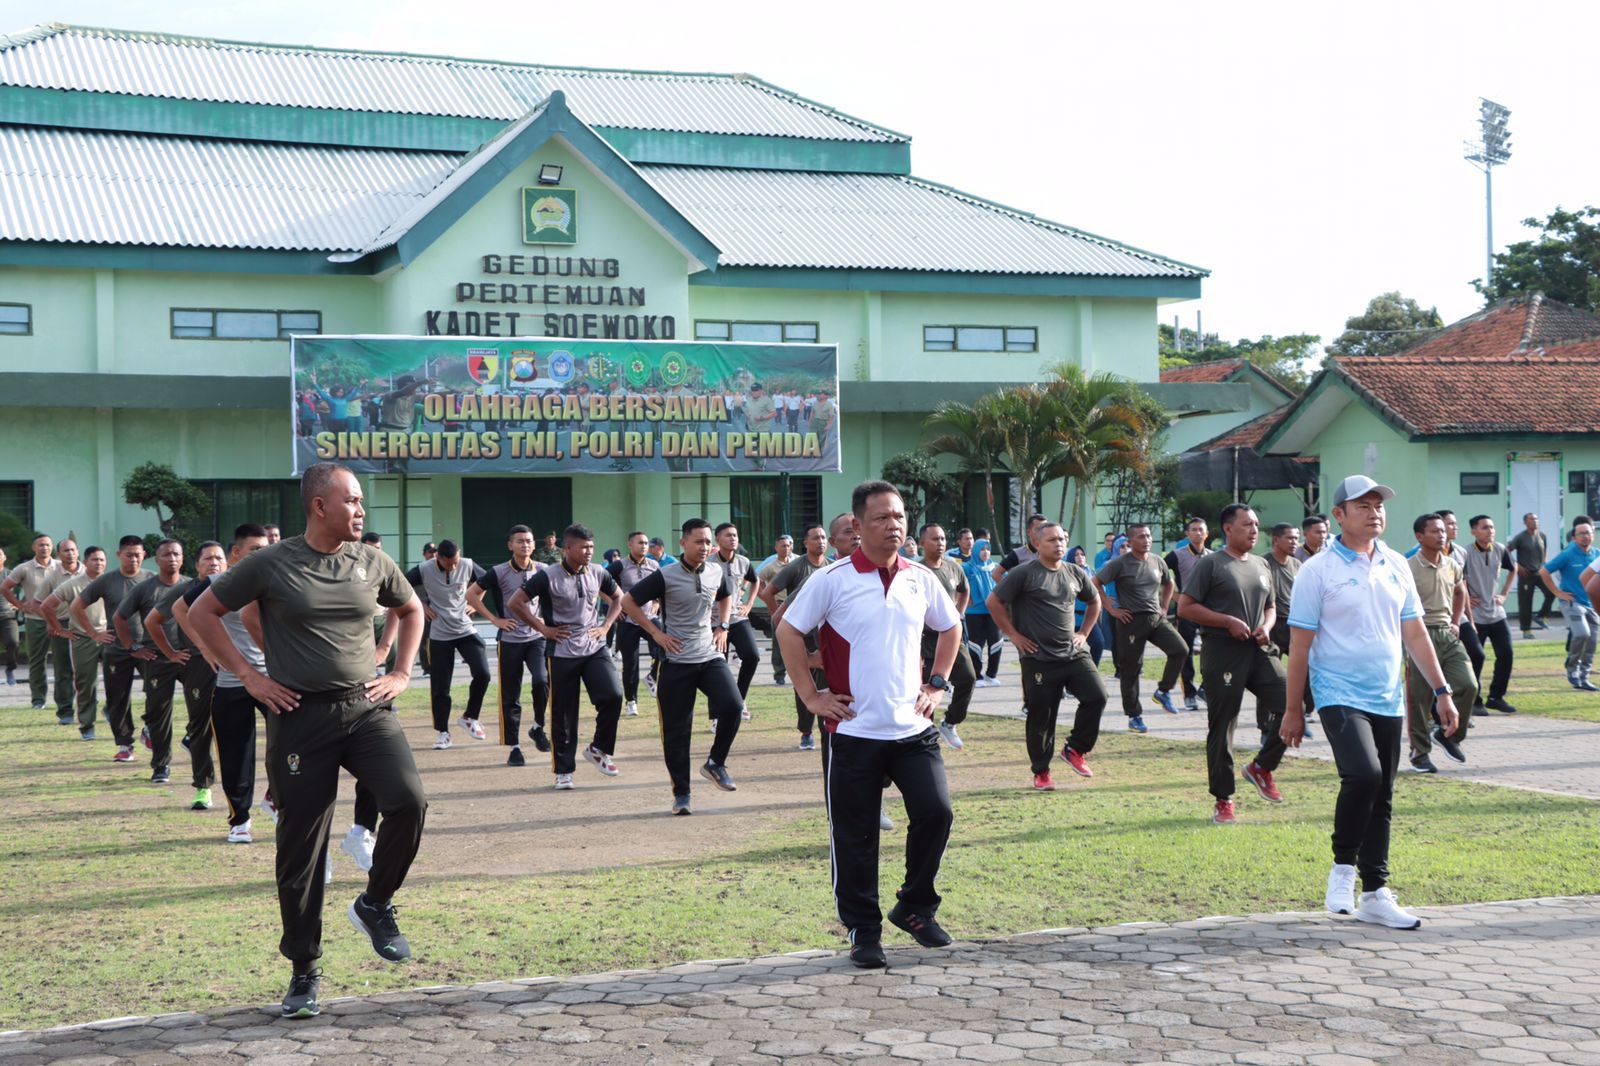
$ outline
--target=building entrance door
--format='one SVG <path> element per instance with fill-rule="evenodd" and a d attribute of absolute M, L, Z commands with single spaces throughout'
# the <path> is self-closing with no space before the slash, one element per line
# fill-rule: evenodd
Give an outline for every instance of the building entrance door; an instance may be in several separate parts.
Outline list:
<path fill-rule="evenodd" d="M 1503 539 L 1509 539 L 1524 528 L 1523 516 L 1531 512 L 1539 516 L 1541 529 L 1547 537 L 1549 555 L 1554 555 L 1563 545 L 1564 529 L 1563 501 L 1559 454 L 1543 453 L 1529 456 L 1513 455 L 1509 467 L 1510 509 Z"/>
<path fill-rule="evenodd" d="M 558 534 L 572 522 L 571 479 L 566 477 L 469 477 L 462 479 L 462 552 L 487 569 L 507 557 L 506 539 L 509 527 L 519 524 L 529 525 L 534 531 L 536 545 L 541 543 L 545 532 L 554 531 Z"/>

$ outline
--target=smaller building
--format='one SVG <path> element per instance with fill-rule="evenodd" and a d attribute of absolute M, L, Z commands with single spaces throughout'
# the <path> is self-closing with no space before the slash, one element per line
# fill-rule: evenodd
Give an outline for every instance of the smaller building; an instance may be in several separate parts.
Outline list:
<path fill-rule="evenodd" d="M 1464 520 L 1479 513 L 1494 517 L 1503 540 L 1521 527 L 1524 513 L 1538 513 L 1546 531 L 1565 527 L 1576 515 L 1600 510 L 1600 317 L 1534 294 L 1506 299 L 1447 327 L 1422 344 L 1394 356 L 1332 358 L 1304 394 L 1281 413 L 1257 446 L 1262 455 L 1319 459 L 1321 489 L 1352 473 L 1365 473 L 1393 487 L 1398 495 L 1391 505 L 1391 541 L 1408 541 L 1412 515 L 1447 507 Z"/>
<path fill-rule="evenodd" d="M 1176 390 L 1191 386 L 1209 386 L 1221 384 L 1240 384 L 1248 386 L 1248 403 L 1240 410 L 1205 412 L 1179 418 L 1170 429 L 1167 438 L 1168 451 L 1179 454 L 1203 449 L 1205 442 L 1224 435 L 1240 426 L 1257 420 L 1268 413 L 1280 412 L 1297 394 L 1277 378 L 1241 357 L 1197 363 L 1160 370 L 1160 383 Z"/>

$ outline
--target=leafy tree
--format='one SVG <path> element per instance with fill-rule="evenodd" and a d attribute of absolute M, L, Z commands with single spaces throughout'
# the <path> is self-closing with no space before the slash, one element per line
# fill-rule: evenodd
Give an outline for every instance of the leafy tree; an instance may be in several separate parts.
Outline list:
<path fill-rule="evenodd" d="M 994 394 L 989 394 L 970 405 L 952 401 L 943 403 L 924 421 L 924 427 L 938 434 L 923 446 L 930 455 L 950 455 L 956 458 L 959 472 L 983 477 L 990 529 L 999 529 L 995 495 L 994 474 L 1001 466 L 1005 440 L 999 435 Z"/>
<path fill-rule="evenodd" d="M 1061 447 L 1059 431 L 1066 414 L 1061 402 L 1044 386 L 1030 384 L 1005 388 L 994 394 L 994 412 L 998 434 L 1004 445 L 1005 461 L 1016 486 L 1013 499 L 1018 501 L 1024 515 L 1029 513 L 1036 489 L 1051 478 L 1050 471 L 1059 458 Z M 996 529 L 1004 529 L 1009 523 L 1001 523 Z"/>
<path fill-rule="evenodd" d="M 9 568 L 14 568 L 20 563 L 32 557 L 32 542 L 37 533 L 9 512 L 0 512 L 0 549 L 4 549 L 7 559 L 5 565 Z"/>
<path fill-rule="evenodd" d="M 1327 354 L 1337 356 L 1376 356 L 1396 354 L 1427 339 L 1444 324 L 1436 308 L 1422 309 L 1415 300 L 1394 291 L 1381 294 L 1371 299 L 1363 313 L 1345 320 L 1345 331 L 1327 347 Z"/>
<path fill-rule="evenodd" d="M 953 496 L 956 491 L 956 482 L 951 478 L 938 470 L 931 456 L 918 452 L 905 452 L 886 460 L 882 469 L 882 477 L 899 488 L 906 507 L 908 527 L 913 538 L 931 502 L 939 498 Z"/>
<path fill-rule="evenodd" d="M 169 465 L 147 462 L 132 470 L 123 483 L 124 497 L 127 503 L 154 511 L 162 537 L 177 537 L 183 522 L 201 517 L 210 512 L 211 502 L 207 495 L 189 481 L 177 475 Z"/>
<path fill-rule="evenodd" d="M 1317 356 L 1321 339 L 1319 335 L 1299 334 L 1276 337 L 1267 334 L 1255 340 L 1243 339 L 1233 343 L 1222 342 L 1210 335 L 1204 337 L 1204 347 L 1179 349 L 1175 346 L 1171 327 L 1161 326 L 1158 331 L 1162 369 L 1241 357 L 1297 391 L 1303 389 L 1320 366 Z M 1186 331 L 1183 335 L 1186 343 L 1193 341 L 1194 333 Z"/>
<path fill-rule="evenodd" d="M 1481 279 L 1474 281 L 1474 287 L 1490 302 L 1517 294 L 1539 292 L 1552 299 L 1593 312 L 1600 311 L 1600 226 L 1591 220 L 1600 219 L 1600 208 L 1588 206 L 1576 211 L 1566 211 L 1558 206 L 1546 219 L 1529 218 L 1522 221 L 1524 226 L 1542 230 L 1536 238 L 1514 243 L 1495 255 L 1494 275 L 1487 283 Z"/>

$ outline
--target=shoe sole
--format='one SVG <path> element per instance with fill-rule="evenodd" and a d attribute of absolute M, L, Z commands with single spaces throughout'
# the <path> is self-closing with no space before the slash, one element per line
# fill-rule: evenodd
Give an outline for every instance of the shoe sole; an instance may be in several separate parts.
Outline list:
<path fill-rule="evenodd" d="M 688 807 L 674 807 L 670 813 L 674 816 L 688 816 L 692 814 L 692 809 Z"/>
<path fill-rule="evenodd" d="M 1358 909 L 1355 913 L 1356 920 L 1389 928 L 1408 931 L 1420 928 L 1423 924 L 1421 919 L 1413 919 L 1414 924 L 1397 924 L 1375 917 L 1362 915 Z"/>
<path fill-rule="evenodd" d="M 554 786 L 554 790 L 563 791 L 574 790 L 574 785 L 569 782 L 565 783 L 558 783 Z"/>
<path fill-rule="evenodd" d="M 366 936 L 374 951 L 377 956 L 387 962 L 396 963 L 408 961 L 409 955 L 398 957 L 393 957 L 382 954 L 378 949 L 367 926 L 361 920 L 356 911 L 354 901 L 345 912 L 353 927 Z"/>
<path fill-rule="evenodd" d="M 302 1007 L 292 1011 L 285 1009 L 283 1010 L 281 1016 L 286 1019 L 302 1019 L 320 1016 L 320 1008 L 306 1007 Z"/>
<path fill-rule="evenodd" d="M 253 843 L 253 838 L 248 838 L 244 839 L 238 838 L 230 837 L 225 841 L 230 844 L 249 844 Z"/>
<path fill-rule="evenodd" d="M 1353 906 L 1341 909 L 1325 903 L 1325 909 L 1331 914 L 1348 916 L 1354 914 L 1354 910 Z"/>

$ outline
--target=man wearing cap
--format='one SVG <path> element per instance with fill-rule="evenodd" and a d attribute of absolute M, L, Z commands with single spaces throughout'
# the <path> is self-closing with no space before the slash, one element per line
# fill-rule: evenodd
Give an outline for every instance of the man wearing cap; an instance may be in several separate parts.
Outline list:
<path fill-rule="evenodd" d="M 1413 527 L 1420 550 L 1407 559 L 1434 650 L 1458 706 L 1471 708 L 1477 700 L 1477 685 L 1467 649 L 1459 637 L 1461 623 L 1469 604 L 1467 579 L 1459 565 L 1445 550 L 1446 536 L 1444 520 L 1437 514 L 1425 514 L 1415 519 Z M 1460 745 L 1466 738 L 1468 720 L 1464 715 L 1455 732 L 1444 732 L 1433 723 L 1433 698 L 1427 682 L 1415 664 L 1407 664 L 1406 674 L 1412 771 L 1427 774 L 1438 772 L 1431 760 L 1432 743 L 1436 741 L 1451 759 L 1466 762 Z"/>
<path fill-rule="evenodd" d="M 1569 685 L 1581 691 L 1598 691 L 1589 678 L 1595 652 L 1600 622 L 1582 578 L 1585 571 L 1600 555 L 1600 549 L 1595 549 L 1592 521 L 1581 515 L 1574 523 L 1570 543 L 1538 569 L 1538 577 L 1561 602 L 1570 637 L 1565 665 Z"/>
<path fill-rule="evenodd" d="M 1297 748 L 1303 736 L 1302 697 L 1308 680 L 1342 781 L 1334 815 L 1333 858 L 1325 901 L 1329 911 L 1397 929 L 1417 929 L 1422 921 L 1401 908 L 1386 884 L 1394 783 L 1405 725 L 1405 699 L 1400 667 L 1404 647 L 1434 694 L 1437 719 L 1446 733 L 1453 733 L 1460 723 L 1452 693 L 1435 654 L 1408 563 L 1380 540 L 1386 524 L 1385 502 L 1393 498 L 1394 490 L 1360 474 L 1341 480 L 1332 493 L 1333 515 L 1342 528 L 1339 537 L 1302 565 L 1291 599 L 1291 640 L 1282 739 Z M 1359 900 L 1354 897 L 1358 874 L 1362 884 Z"/>

